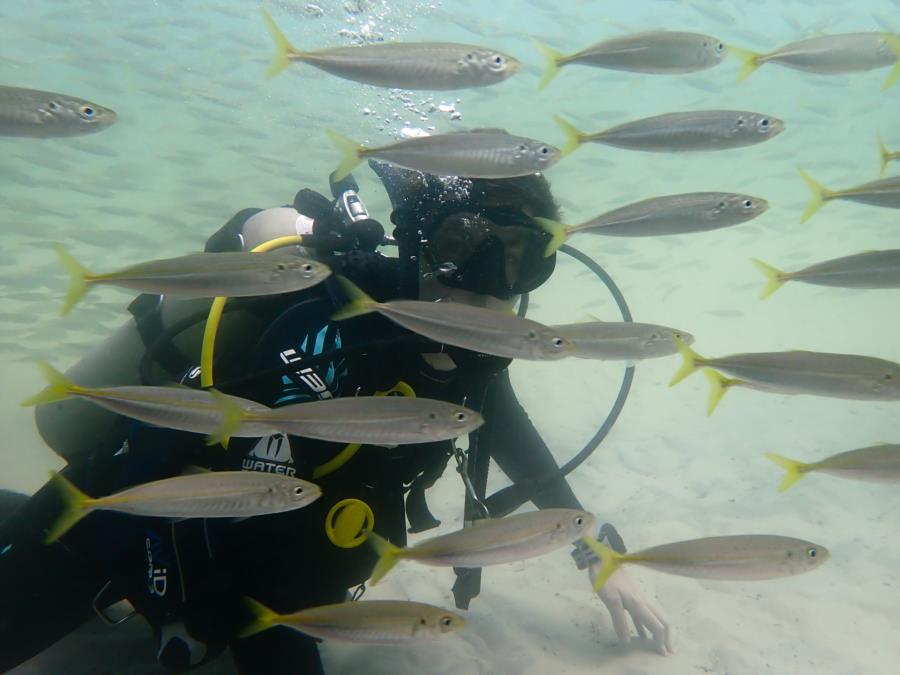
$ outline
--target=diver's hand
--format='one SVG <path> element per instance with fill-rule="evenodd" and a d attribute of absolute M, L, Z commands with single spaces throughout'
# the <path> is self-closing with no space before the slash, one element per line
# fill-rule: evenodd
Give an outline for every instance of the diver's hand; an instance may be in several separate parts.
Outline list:
<path fill-rule="evenodd" d="M 654 647 L 663 656 L 673 653 L 669 623 L 659 608 L 641 598 L 630 576 L 623 569 L 618 569 L 612 574 L 599 591 L 598 595 L 609 611 L 616 634 L 623 644 L 628 644 L 631 639 L 631 632 L 629 628 L 626 613 L 630 615 L 639 638 L 645 639 L 649 630 Z M 598 576 L 601 566 L 599 562 L 589 566 L 589 574 L 592 585 Z"/>

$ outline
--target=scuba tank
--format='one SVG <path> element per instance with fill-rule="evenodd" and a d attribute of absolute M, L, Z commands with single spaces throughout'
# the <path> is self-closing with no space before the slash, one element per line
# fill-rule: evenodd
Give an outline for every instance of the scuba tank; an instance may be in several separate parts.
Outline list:
<path fill-rule="evenodd" d="M 205 322 L 212 300 L 208 298 L 188 299 L 144 294 L 137 297 L 129 306 L 131 318 L 65 372 L 66 376 L 77 384 L 89 387 L 166 384 L 183 375 L 199 361 Z M 265 209 L 243 209 L 207 240 L 206 251 L 248 251 L 265 242 L 283 236 L 298 235 L 311 238 L 312 247 L 296 247 L 307 256 L 353 248 L 362 241 L 383 239 L 383 228 L 369 218 L 352 177 L 331 184 L 335 202 L 310 190 L 300 190 L 294 201 L 294 206 Z M 80 398 L 71 398 L 35 408 L 35 423 L 42 438 L 54 452 L 71 464 L 95 452 L 117 452 L 125 441 L 130 420 Z M 244 302 L 232 302 L 226 307 L 225 326 L 217 340 L 222 353 L 228 353 L 264 329 L 264 319 Z"/>

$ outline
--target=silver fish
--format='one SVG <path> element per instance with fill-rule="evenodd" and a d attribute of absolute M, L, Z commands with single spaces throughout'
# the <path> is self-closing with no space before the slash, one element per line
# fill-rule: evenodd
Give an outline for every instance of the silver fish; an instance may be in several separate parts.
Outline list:
<path fill-rule="evenodd" d="M 567 140 L 562 150 L 563 157 L 572 152 L 581 144 L 589 142 L 608 145 L 619 148 L 649 152 L 673 153 L 722 150 L 757 144 L 773 138 L 785 129 L 783 120 L 765 114 L 743 111 L 709 110 L 664 114 L 618 125 L 603 131 L 589 134 L 582 132 L 569 123 L 557 116 L 556 121 L 566 135 Z"/>
<path fill-rule="evenodd" d="M 437 400 L 417 397 L 389 396 L 357 396 L 295 404 L 257 412 L 239 409 L 241 426 L 248 421 L 258 425 L 268 425 L 288 434 L 336 442 L 387 445 L 427 443 L 456 438 L 475 430 L 485 422 L 480 414 L 461 406 Z"/>
<path fill-rule="evenodd" d="M 534 321 L 505 313 L 460 303 L 399 300 L 381 303 L 375 301 L 344 277 L 337 277 L 352 302 L 332 316 L 336 320 L 342 320 L 372 312 L 378 312 L 407 329 L 441 343 L 448 344 L 483 353 L 508 358 L 519 358 L 533 360 L 556 360 L 573 354 L 573 345 L 549 327 Z"/>
<path fill-rule="evenodd" d="M 320 639 L 359 643 L 386 645 L 405 644 L 435 637 L 465 628 L 465 621 L 461 616 L 438 607 L 409 601 L 375 600 L 349 602 L 313 607 L 289 614 L 279 614 L 250 598 L 244 598 L 253 620 L 238 633 L 238 637 L 248 637 L 271 627 L 281 625 Z"/>
<path fill-rule="evenodd" d="M 517 60 L 499 51 L 466 44 L 435 42 L 409 43 L 385 43 L 333 48 L 310 52 L 300 51 L 291 44 L 266 11 L 261 10 L 276 47 L 276 54 L 268 72 L 269 77 L 276 75 L 288 66 L 291 61 L 303 62 L 342 78 L 380 87 L 420 90 L 452 90 L 488 86 L 502 81 L 519 71 L 520 65 Z"/>
<path fill-rule="evenodd" d="M 560 159 L 560 150 L 540 141 L 511 135 L 501 130 L 488 130 L 450 133 L 410 138 L 381 147 L 369 148 L 330 129 L 326 131 L 336 147 L 345 154 L 335 173 L 335 181 L 345 177 L 366 158 L 373 158 L 404 168 L 441 176 L 457 176 L 471 178 L 506 178 L 533 174 L 547 170 Z"/>
<path fill-rule="evenodd" d="M 887 289 L 900 288 L 900 249 L 878 251 L 870 251 L 834 259 L 815 264 L 794 272 L 784 272 L 754 258 L 753 263 L 766 277 L 767 283 L 761 294 L 761 298 L 767 298 L 788 281 L 796 281 L 823 286 L 862 289 Z"/>
<path fill-rule="evenodd" d="M 534 218 L 553 237 L 544 254 L 550 255 L 571 235 L 580 232 L 609 236 L 655 236 L 701 232 L 727 227 L 749 221 L 767 211 L 769 203 L 763 199 L 743 194 L 712 192 L 700 192 L 671 195 L 647 199 L 610 211 L 577 225 L 564 225 L 548 219 Z"/>
<path fill-rule="evenodd" d="M 328 277 L 331 272 L 327 265 L 286 250 L 280 250 L 264 253 L 240 252 L 200 253 L 139 263 L 110 273 L 96 274 L 90 272 L 81 265 L 60 245 L 55 248 L 71 277 L 71 285 L 61 313 L 66 314 L 81 299 L 91 286 L 101 284 L 118 286 L 144 292 L 191 297 L 237 297 L 258 296 L 291 292 L 314 286 Z"/>
<path fill-rule="evenodd" d="M 554 50 L 537 41 L 534 43 L 547 59 L 547 69 L 539 86 L 543 88 L 557 73 L 559 67 L 570 64 L 578 64 L 616 70 L 652 74 L 680 74 L 701 71 L 719 64 L 727 55 L 727 48 L 720 39 L 710 36 L 696 33 L 672 31 L 650 31 L 615 38 L 598 43 L 573 54 L 565 55 Z"/>
<path fill-rule="evenodd" d="M 458 531 L 428 539 L 411 547 L 400 549 L 372 531 L 366 535 L 379 554 L 379 560 L 372 574 L 370 582 L 375 584 L 386 575 L 399 559 L 411 559 L 427 565 L 450 567 L 480 567 L 518 561 L 542 555 L 574 541 L 596 527 L 596 519 L 591 513 L 573 509 L 545 509 L 494 519 L 479 519 L 471 526 Z"/>
<path fill-rule="evenodd" d="M 818 183 L 811 176 L 801 169 L 800 174 L 810 189 L 812 194 L 809 204 L 801 217 L 801 223 L 806 223 L 827 201 L 838 200 L 846 200 L 884 208 L 900 209 L 900 176 L 896 176 L 880 179 L 842 190 L 831 190 Z"/>
<path fill-rule="evenodd" d="M 65 503 L 65 509 L 46 535 L 48 543 L 56 540 L 90 512 L 98 510 L 109 510 L 137 515 L 170 518 L 243 518 L 289 511 L 307 506 L 322 495 L 318 486 L 303 480 L 279 474 L 248 471 L 207 471 L 144 483 L 108 496 L 91 498 L 59 474 L 51 473 L 51 480 L 57 486 Z"/>
<path fill-rule="evenodd" d="M 729 50 L 745 63 L 737 79 L 743 80 L 765 63 L 773 63 L 789 68 L 819 74 L 835 74 L 867 71 L 897 64 L 900 53 L 900 36 L 881 32 L 861 32 L 814 37 L 787 44 L 769 53 L 761 54 L 729 46 Z M 891 86 L 900 73 L 897 65 L 883 88 Z"/>
<path fill-rule="evenodd" d="M 857 355 L 802 351 L 747 353 L 715 358 L 704 358 L 676 338 L 675 342 L 684 359 L 683 365 L 670 382 L 670 387 L 702 367 L 723 371 L 756 388 L 783 394 L 805 394 L 846 399 L 887 401 L 900 400 L 900 364 L 877 358 Z"/>
<path fill-rule="evenodd" d="M 103 130 L 113 124 L 117 119 L 116 113 L 109 109 L 85 100 L 56 93 L 8 86 L 0 86 L 0 136 L 43 138 L 78 136 Z"/>
<path fill-rule="evenodd" d="M 694 578 L 737 581 L 770 579 L 791 576 L 811 571 L 830 559 L 830 552 L 823 546 L 799 539 L 775 535 L 737 535 L 704 538 L 672 543 L 641 550 L 634 553 L 620 554 L 587 537 L 585 541 L 601 557 L 602 567 L 594 583 L 595 590 L 599 590 L 612 573 L 623 564 L 633 563 L 666 573 Z"/>
<path fill-rule="evenodd" d="M 666 356 L 677 353 L 674 341 L 676 337 L 689 345 L 694 342 L 694 337 L 685 331 L 653 324 L 630 322 L 614 322 L 595 321 L 551 326 L 555 331 L 574 345 L 574 357 L 587 359 L 635 361 Z"/>
<path fill-rule="evenodd" d="M 808 473 L 819 472 L 846 479 L 877 483 L 900 483 L 900 444 L 881 444 L 839 453 L 817 462 L 805 463 L 772 453 L 767 453 L 767 457 L 787 471 L 779 487 L 779 491 L 785 491 Z"/>
<path fill-rule="evenodd" d="M 246 412 L 263 413 L 270 410 L 267 406 L 245 399 L 205 390 L 186 387 L 130 386 L 89 388 L 77 385 L 47 363 L 38 362 L 48 384 L 45 390 L 21 403 L 27 406 L 49 404 L 72 396 L 84 398 L 112 412 L 161 427 L 210 435 L 209 443 L 225 441 L 229 436 L 246 437 L 264 437 L 279 433 L 277 429 L 268 424 L 251 421 L 241 422 L 237 414 L 229 418 L 228 409 L 233 408 Z"/>

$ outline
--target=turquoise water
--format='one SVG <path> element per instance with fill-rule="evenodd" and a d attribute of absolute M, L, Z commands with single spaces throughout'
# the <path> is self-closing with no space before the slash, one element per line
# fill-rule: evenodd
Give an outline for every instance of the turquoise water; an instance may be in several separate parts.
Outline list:
<path fill-rule="evenodd" d="M 559 112 L 587 131 L 663 112 L 709 108 L 753 110 L 785 119 L 787 131 L 765 144 L 726 152 L 683 155 L 642 154 L 595 145 L 582 148 L 547 173 L 568 222 L 575 222 L 645 197 L 702 190 L 742 192 L 768 199 L 771 210 L 751 223 L 700 235 L 651 239 L 576 238 L 571 242 L 597 259 L 622 287 L 636 319 L 676 326 L 695 334 L 701 355 L 796 349 L 864 354 L 900 362 L 900 298 L 895 291 L 854 291 L 789 284 L 765 303 L 757 299 L 763 279 L 748 261 L 755 256 L 786 270 L 868 249 L 900 248 L 898 212 L 842 202 L 828 204 L 805 225 L 798 222 L 810 194 L 796 171 L 802 167 L 828 187 L 845 187 L 878 178 L 877 132 L 892 149 L 900 148 L 900 86 L 881 92 L 888 70 L 824 78 L 768 65 L 738 85 L 736 58 L 703 73 L 669 78 L 571 66 L 539 94 L 542 59 L 527 39 L 532 35 L 567 53 L 617 34 L 663 28 L 704 32 L 736 45 L 761 51 L 822 33 L 900 29 L 899 0 L 796 2 L 677 2 L 591 3 L 499 0 L 484 2 L 273 1 L 265 4 L 296 46 L 309 49 L 378 38 L 458 41 L 489 45 L 523 60 L 523 72 L 492 88 L 456 92 L 391 92 L 344 81 L 299 64 L 271 81 L 262 77 L 273 50 L 255 2 L 91 1 L 0 3 L 0 83 L 63 92 L 114 108 L 121 120 L 103 133 L 75 139 L 0 139 L 0 352 L 3 356 L 0 422 L 9 442 L 0 446 L 1 486 L 32 492 L 59 462 L 33 429 L 32 412 L 16 404 L 41 384 L 31 361 L 39 357 L 66 368 L 126 319 L 127 295 L 107 288 L 94 293 L 67 319 L 57 316 L 67 281 L 49 244 L 61 241 L 84 263 L 99 270 L 201 248 L 206 238 L 241 207 L 282 205 L 303 185 L 327 192 L 327 175 L 339 161 L 323 130 L 332 126 L 361 141 L 384 142 L 406 126 L 447 130 L 488 126 L 561 144 L 552 116 Z M 773 396 L 739 389 L 728 394 L 713 418 L 705 417 L 705 383 L 699 376 L 669 390 L 677 358 L 650 361 L 638 367 L 632 396 L 611 437 L 571 481 L 584 504 L 618 526 L 631 549 L 697 536 L 764 531 L 802 537 L 828 545 L 834 560 L 814 574 L 762 584 L 713 584 L 635 571 L 642 592 L 665 608 L 674 629 L 676 654 L 666 660 L 640 648 L 617 648 L 607 614 L 564 553 L 545 563 L 487 572 L 485 597 L 475 600 L 469 622 L 484 631 L 458 651 L 376 652 L 332 646 L 325 651 L 334 672 L 367 672 L 688 673 L 895 673 L 900 651 L 897 640 L 898 495 L 890 487 L 813 477 L 783 496 L 775 492 L 779 471 L 762 457 L 767 450 L 809 459 L 900 437 L 898 404 Z M 563 462 L 591 435 L 614 397 L 621 367 L 577 361 L 513 366 L 515 386 L 541 432 Z M 562 257 L 553 280 L 533 294 L 532 317 L 548 323 L 617 316 L 607 293 L 577 263 Z M 384 590 L 450 606 L 450 577 L 416 572 Z M 435 490 L 434 509 L 447 526 L 459 521 L 463 488 L 450 470 Z M 388 203 L 374 174 L 360 169 L 361 194 L 372 213 L 387 223 Z M 151 648 L 136 639 L 126 643 L 140 662 Z M 229 672 L 226 659 L 206 672 Z"/>

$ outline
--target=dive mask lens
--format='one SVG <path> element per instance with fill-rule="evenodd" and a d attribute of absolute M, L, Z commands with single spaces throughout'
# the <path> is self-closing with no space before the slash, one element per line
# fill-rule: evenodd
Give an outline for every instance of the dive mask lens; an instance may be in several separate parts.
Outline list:
<path fill-rule="evenodd" d="M 549 278 L 555 265 L 555 256 L 543 257 L 549 236 L 524 214 L 518 213 L 509 218 L 496 214 L 501 222 L 480 214 L 458 213 L 445 218 L 435 229 L 423 250 L 437 278 L 445 285 L 501 298 L 505 298 L 534 290 Z"/>

